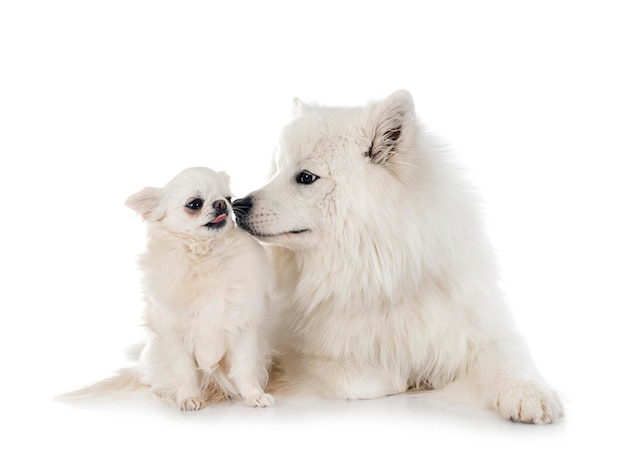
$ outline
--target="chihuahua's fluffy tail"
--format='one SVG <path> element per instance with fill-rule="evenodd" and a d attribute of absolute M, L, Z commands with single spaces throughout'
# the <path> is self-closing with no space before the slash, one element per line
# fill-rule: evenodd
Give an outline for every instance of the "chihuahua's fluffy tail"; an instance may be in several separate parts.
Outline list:
<path fill-rule="evenodd" d="M 104 400 L 115 399 L 126 396 L 130 396 L 130 394 L 143 391 L 148 392 L 150 388 L 141 382 L 139 375 L 135 367 L 120 369 L 117 374 L 111 377 L 98 382 L 90 386 L 60 395 L 56 399 L 59 401 L 69 402 L 83 400 Z"/>
<path fill-rule="evenodd" d="M 117 374 L 111 377 L 98 382 L 90 386 L 57 396 L 56 400 L 62 402 L 97 401 L 109 401 L 131 396 L 142 393 L 145 395 L 162 399 L 173 404 L 175 403 L 174 395 L 163 392 L 156 391 L 141 380 L 137 367 L 130 367 L 119 370 Z M 229 388 L 219 384 L 219 380 L 211 379 L 207 379 L 203 386 L 203 398 L 205 404 L 214 404 L 228 400 L 234 397 L 234 395 Z"/>

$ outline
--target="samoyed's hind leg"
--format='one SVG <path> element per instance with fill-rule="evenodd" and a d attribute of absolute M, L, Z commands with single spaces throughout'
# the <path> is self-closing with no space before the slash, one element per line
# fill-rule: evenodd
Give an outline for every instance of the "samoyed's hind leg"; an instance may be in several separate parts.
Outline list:
<path fill-rule="evenodd" d="M 285 354 L 277 359 L 277 363 L 273 370 L 269 387 L 271 391 L 282 394 L 294 396 L 322 396 L 327 398 L 356 400 L 357 399 L 373 399 L 404 392 L 409 388 L 408 379 L 399 378 L 400 373 L 378 370 L 371 367 L 363 368 L 345 361 L 316 358 L 308 356 L 292 356 Z"/>

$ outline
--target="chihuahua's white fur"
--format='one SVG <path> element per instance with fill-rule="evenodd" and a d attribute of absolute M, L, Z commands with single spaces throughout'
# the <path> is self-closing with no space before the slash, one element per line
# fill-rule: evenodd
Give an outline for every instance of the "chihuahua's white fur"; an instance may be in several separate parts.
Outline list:
<path fill-rule="evenodd" d="M 146 302 L 145 319 L 149 337 L 136 367 L 82 392 L 87 395 L 118 390 L 124 387 L 146 387 L 152 392 L 173 401 L 183 410 L 198 410 L 209 400 L 215 398 L 216 388 L 224 395 L 240 395 L 247 405 L 265 407 L 274 405 L 273 397 L 262 390 L 267 381 L 268 353 L 264 337 L 260 334 L 265 318 L 268 285 L 271 280 L 269 263 L 264 248 L 247 233 L 235 227 L 230 204 L 230 192 L 228 175 L 202 167 L 185 169 L 162 188 L 148 187 L 129 197 L 126 204 L 143 217 L 147 224 L 148 240 L 146 249 L 139 261 L 143 277 L 143 286 Z M 227 216 L 214 228 L 212 224 L 221 212 L 215 212 L 213 205 L 218 199 L 227 209 Z M 203 201 L 202 209 L 192 210 L 185 206 L 195 198 Z"/>
<path fill-rule="evenodd" d="M 276 395 L 310 395 L 350 399 L 375 398 L 421 388 L 444 389 L 452 384 L 477 390 L 480 400 L 509 420 L 547 424 L 563 414 L 559 397 L 542 378 L 514 324 L 499 287 L 499 270 L 479 214 L 477 197 L 447 151 L 438 146 L 416 119 L 412 97 L 407 91 L 398 91 L 384 100 L 361 107 L 329 107 L 294 101 L 294 120 L 284 128 L 275 156 L 272 178 L 267 185 L 249 195 L 252 207 L 239 223 L 271 247 L 277 275 L 272 318 L 279 323 L 273 334 L 274 347 L 280 352 L 269 386 Z M 303 171 L 318 177 L 310 184 L 302 184 L 298 177 Z"/>

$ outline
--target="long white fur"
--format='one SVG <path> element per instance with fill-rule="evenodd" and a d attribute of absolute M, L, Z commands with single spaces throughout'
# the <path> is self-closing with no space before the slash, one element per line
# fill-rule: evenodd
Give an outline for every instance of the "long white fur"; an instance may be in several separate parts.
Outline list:
<path fill-rule="evenodd" d="M 251 194 L 252 210 L 240 219 L 243 226 L 271 247 L 277 277 L 271 319 L 278 321 L 272 339 L 277 365 L 269 384 L 277 395 L 309 395 L 353 399 L 382 397 L 416 388 L 444 389 L 452 383 L 474 387 L 485 405 L 498 411 L 503 417 L 522 422 L 549 423 L 563 414 L 562 403 L 538 372 L 523 341 L 514 325 L 499 288 L 499 270 L 479 214 L 477 196 L 447 151 L 437 144 L 416 120 L 411 94 L 400 90 L 384 100 L 361 107 L 325 107 L 294 100 L 294 120 L 284 128 L 274 159 L 273 176 L 267 185 Z M 304 170 L 319 177 L 310 185 L 299 184 L 296 177 Z"/>
<path fill-rule="evenodd" d="M 206 402 L 239 394 L 247 405 L 265 407 L 274 405 L 273 397 L 262 390 L 268 378 L 269 355 L 265 338 L 260 332 L 264 325 L 268 286 L 271 278 L 269 262 L 264 248 L 247 233 L 234 227 L 230 205 L 225 223 L 221 228 L 208 228 L 206 224 L 217 216 L 211 204 L 217 200 L 225 201 L 231 196 L 227 174 L 200 167 L 185 169 L 163 188 L 146 188 L 128 198 L 127 205 L 142 216 L 148 227 L 148 244 L 140 260 L 146 304 L 145 315 L 149 338 L 136 367 L 123 370 L 116 376 L 69 395 L 73 397 L 93 397 L 143 389 L 172 401 L 184 410 L 199 410 Z M 184 206 L 195 197 L 205 201 L 201 210 L 191 211 Z"/>

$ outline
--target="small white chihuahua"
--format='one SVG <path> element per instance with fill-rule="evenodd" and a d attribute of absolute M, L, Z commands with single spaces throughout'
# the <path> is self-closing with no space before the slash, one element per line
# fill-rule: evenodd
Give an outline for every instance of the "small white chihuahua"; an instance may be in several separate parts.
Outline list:
<path fill-rule="evenodd" d="M 202 167 L 185 169 L 163 188 L 145 188 L 127 199 L 126 205 L 141 215 L 148 225 L 148 242 L 146 251 L 139 259 L 147 305 L 145 316 L 150 337 L 136 367 L 124 370 L 117 376 L 92 387 L 75 392 L 73 396 L 91 396 L 142 387 L 173 401 L 183 410 L 198 410 L 210 399 L 215 397 L 216 388 L 228 396 L 240 395 L 248 406 L 269 407 L 274 405 L 274 398 L 262 390 L 268 379 L 269 355 L 261 330 L 263 325 L 268 285 L 271 279 L 270 269 L 264 249 L 256 240 L 234 225 L 228 175 Z"/>

